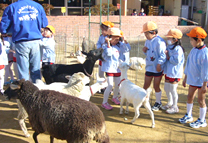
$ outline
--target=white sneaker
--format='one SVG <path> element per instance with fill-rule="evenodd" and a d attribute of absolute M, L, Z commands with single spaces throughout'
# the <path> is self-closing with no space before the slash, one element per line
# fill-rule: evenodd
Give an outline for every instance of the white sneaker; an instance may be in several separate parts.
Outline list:
<path fill-rule="evenodd" d="M 190 126 L 190 127 L 194 128 L 205 127 L 207 126 L 206 120 L 202 121 L 201 120 L 199 117 L 196 121 L 189 124 Z"/>
<path fill-rule="evenodd" d="M 166 110 L 166 113 L 170 114 L 174 114 L 179 112 L 179 111 L 178 107 L 171 106 L 170 108 Z"/>
<path fill-rule="evenodd" d="M 162 110 L 166 110 L 170 108 L 171 106 L 167 104 L 166 105 L 161 107 Z"/>

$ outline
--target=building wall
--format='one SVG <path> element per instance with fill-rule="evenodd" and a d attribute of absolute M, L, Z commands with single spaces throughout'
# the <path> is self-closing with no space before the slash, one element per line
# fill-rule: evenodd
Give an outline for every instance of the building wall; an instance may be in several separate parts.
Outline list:
<path fill-rule="evenodd" d="M 159 29 L 159 35 L 163 36 L 167 33 L 169 29 L 174 28 L 178 26 L 178 17 L 176 16 L 126 16 L 122 16 L 121 18 L 122 26 L 121 24 L 121 29 L 127 37 L 136 37 L 140 35 L 142 30 L 143 24 L 147 22 L 148 21 L 155 21 L 158 25 Z M 48 16 L 49 24 L 54 26 L 56 30 L 56 33 L 65 33 L 70 37 L 74 35 L 72 34 L 76 29 L 80 29 L 78 35 L 79 33 L 79 37 L 84 36 L 88 37 L 89 21 L 88 16 Z M 93 24 L 95 23 L 91 24 L 91 34 L 95 36 L 93 37 L 99 36 L 94 33 L 100 34 L 99 33 L 99 24 Z M 109 20 L 113 22 L 119 22 L 119 16 L 109 16 Z M 91 22 L 100 22 L 100 17 L 98 16 L 91 16 Z M 107 16 L 102 16 L 102 21 L 103 21 L 107 20 Z M 119 27 L 120 25 L 115 23 L 115 27 Z"/>
<path fill-rule="evenodd" d="M 170 10 L 171 14 L 171 15 L 178 16 L 180 17 L 181 13 L 181 0 L 165 0 L 164 2 L 165 8 L 164 6 L 165 10 L 165 11 Z"/>

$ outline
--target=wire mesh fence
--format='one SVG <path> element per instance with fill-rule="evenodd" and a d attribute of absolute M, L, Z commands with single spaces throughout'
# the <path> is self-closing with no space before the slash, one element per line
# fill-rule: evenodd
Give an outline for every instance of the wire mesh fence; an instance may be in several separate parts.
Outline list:
<path fill-rule="evenodd" d="M 88 47 L 87 51 L 91 50 L 96 48 L 96 44 L 100 34 L 99 24 L 91 24 L 90 33 L 90 38 L 89 36 L 88 25 L 77 25 L 72 28 L 74 29 L 70 29 L 70 26 L 66 27 L 66 32 L 70 31 L 70 33 L 64 33 L 56 34 L 55 38 L 56 44 L 56 63 L 67 64 L 71 64 L 76 63 L 76 53 L 78 50 L 82 50 L 82 43 L 84 38 L 86 39 Z M 144 56 L 142 49 L 144 45 L 146 39 L 144 35 L 145 34 L 140 34 L 140 30 L 138 36 L 132 36 L 130 31 L 133 31 L 134 27 L 129 27 L 122 30 L 131 47 L 130 56 L 131 57 L 140 57 L 145 58 L 145 54 Z M 128 69 L 128 79 L 142 88 L 144 83 L 145 69 L 140 70 L 142 71 Z M 179 102 L 181 103 L 185 103 L 186 101 L 186 97 L 188 93 L 188 87 L 184 88 L 182 85 L 182 81 L 184 79 L 181 79 L 181 80 L 178 84 L 178 88 L 177 89 L 179 97 Z M 185 59 L 187 59 L 187 57 L 192 47 L 187 36 L 183 36 L 182 40 L 182 44 L 185 51 L 184 53 L 185 55 Z M 164 89 L 164 76 L 163 78 L 160 87 L 162 91 L 162 100 L 168 101 L 167 100 L 166 95 Z M 95 82 L 96 78 L 96 73 L 98 73 L 98 62 L 96 62 L 93 72 L 93 78 L 94 76 L 92 83 Z M 154 89 L 151 95 L 151 105 L 155 99 L 155 96 Z M 170 29 L 175 27 L 171 25 L 170 25 Z M 160 28 L 163 25 L 159 25 Z M 204 42 L 208 43 L 207 41 Z M 152 84 L 151 87 L 153 88 Z M 128 26 L 123 26 L 126 27 Z M 185 63 L 184 66 L 185 68 Z"/>

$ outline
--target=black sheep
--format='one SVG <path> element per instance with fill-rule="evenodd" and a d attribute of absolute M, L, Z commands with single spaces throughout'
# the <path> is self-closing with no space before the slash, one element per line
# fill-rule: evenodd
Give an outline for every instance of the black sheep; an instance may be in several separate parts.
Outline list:
<path fill-rule="evenodd" d="M 34 131 L 33 138 L 36 143 L 38 143 L 37 135 L 41 133 L 48 132 L 50 136 L 51 143 L 53 143 L 54 138 L 65 140 L 69 143 L 82 142 L 91 142 L 93 139 L 100 143 L 110 143 L 108 134 L 106 130 L 105 120 L 103 114 L 99 108 L 94 104 L 90 102 L 80 99 L 76 97 L 65 94 L 59 92 L 47 90 L 38 90 L 38 88 L 29 81 L 25 81 L 24 79 L 19 80 L 21 81 L 17 81 L 11 84 L 9 88 L 3 93 L 8 99 L 13 98 L 18 98 L 24 107 L 28 114 L 29 121 Z"/>
<path fill-rule="evenodd" d="M 60 64 L 46 65 L 41 68 L 42 74 L 45 80 L 46 84 L 50 84 L 54 82 L 63 82 L 67 83 L 69 81 L 64 77 L 67 75 L 72 75 L 75 73 L 79 72 L 83 72 L 85 75 L 90 77 L 93 71 L 93 70 L 95 63 L 98 59 L 102 59 L 102 54 L 103 50 L 102 48 L 98 48 L 100 49 L 90 50 L 89 53 L 81 52 L 87 56 L 86 61 L 82 64 L 76 64 L 68 65 Z"/>

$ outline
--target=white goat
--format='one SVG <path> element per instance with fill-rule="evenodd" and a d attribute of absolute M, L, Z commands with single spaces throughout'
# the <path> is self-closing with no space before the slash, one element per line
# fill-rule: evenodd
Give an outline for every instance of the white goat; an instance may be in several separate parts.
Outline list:
<path fill-rule="evenodd" d="M 134 70 L 139 70 L 137 69 L 142 70 L 143 65 L 146 65 L 146 63 L 145 59 L 144 59 L 140 57 L 132 57 L 129 59 L 130 67 L 130 68 Z"/>
<path fill-rule="evenodd" d="M 85 76 L 82 72 L 80 72 L 72 75 L 71 77 L 69 76 L 65 77 L 70 80 L 69 81 L 68 83 L 64 83 L 58 82 L 47 85 L 41 80 L 36 80 L 36 84 L 35 84 L 41 91 L 41 89 L 44 90 L 44 89 L 53 90 L 68 94 L 73 95 L 71 96 L 75 95 L 80 98 L 85 100 L 89 101 L 91 96 L 101 89 L 107 87 L 107 83 L 106 79 L 102 78 L 99 78 L 97 74 L 97 82 L 94 84 L 90 86 L 85 86 L 88 82 L 89 84 L 89 77 Z M 20 126 L 25 136 L 25 137 L 29 137 L 30 135 L 27 130 L 25 123 L 25 119 L 28 118 L 28 115 L 24 108 L 18 98 L 17 100 L 17 104 L 19 109 L 18 114 L 18 118 Z"/>
<path fill-rule="evenodd" d="M 142 105 L 143 104 L 145 108 L 146 108 L 150 115 L 152 120 L 152 128 L 156 127 L 155 126 L 154 117 L 153 111 L 152 113 L 151 107 L 149 101 L 149 97 L 151 92 L 151 88 L 148 88 L 147 91 L 144 89 L 136 85 L 129 80 L 127 78 L 127 70 L 128 70 L 130 66 L 126 63 L 124 62 L 120 62 L 119 67 L 120 71 L 121 69 L 121 74 L 120 91 L 121 96 L 120 109 L 120 114 L 123 114 L 123 106 L 125 99 L 126 101 L 126 109 L 125 113 L 128 114 L 129 110 L 128 107 L 129 103 L 132 103 L 134 108 L 135 114 L 135 115 L 132 121 L 132 125 L 139 116 L 140 115 L 139 110 L 139 109 Z"/>

